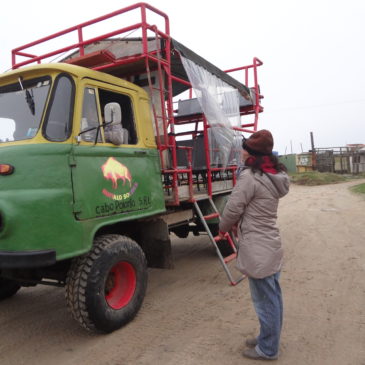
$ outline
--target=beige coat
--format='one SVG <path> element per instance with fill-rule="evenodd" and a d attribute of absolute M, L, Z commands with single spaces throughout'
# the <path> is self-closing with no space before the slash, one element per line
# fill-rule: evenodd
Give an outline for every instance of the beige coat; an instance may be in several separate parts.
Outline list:
<path fill-rule="evenodd" d="M 289 179 L 287 174 L 283 172 L 275 174 L 260 174 L 259 172 L 253 173 L 250 168 L 245 168 L 241 173 L 223 212 L 219 226 L 220 230 L 224 232 L 229 231 L 234 224 L 238 223 L 238 232 L 239 246 L 237 262 L 237 269 L 250 277 L 257 278 L 263 278 L 271 275 L 279 271 L 282 265 L 283 251 L 279 231 L 276 224 L 278 203 L 279 199 L 288 193 L 289 187 Z"/>

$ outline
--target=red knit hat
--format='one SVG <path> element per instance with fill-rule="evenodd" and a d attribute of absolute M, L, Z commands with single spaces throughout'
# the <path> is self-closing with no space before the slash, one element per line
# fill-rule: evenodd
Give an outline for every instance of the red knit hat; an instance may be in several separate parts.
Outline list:
<path fill-rule="evenodd" d="M 249 154 L 254 155 L 268 155 L 272 154 L 273 144 L 273 138 L 271 132 L 267 130 L 263 129 L 258 131 L 254 133 L 247 139 L 244 138 L 242 144 L 242 148 L 246 150 Z"/>

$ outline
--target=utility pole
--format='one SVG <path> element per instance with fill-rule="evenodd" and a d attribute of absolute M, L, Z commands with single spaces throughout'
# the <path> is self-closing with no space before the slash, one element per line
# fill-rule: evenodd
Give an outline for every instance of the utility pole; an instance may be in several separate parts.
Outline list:
<path fill-rule="evenodd" d="M 311 145 L 312 161 L 312 167 L 313 171 L 316 170 L 316 155 L 314 143 L 313 132 L 310 132 Z"/>
<path fill-rule="evenodd" d="M 310 132 L 311 144 L 311 149 L 313 153 L 315 149 L 314 143 L 313 132 Z"/>

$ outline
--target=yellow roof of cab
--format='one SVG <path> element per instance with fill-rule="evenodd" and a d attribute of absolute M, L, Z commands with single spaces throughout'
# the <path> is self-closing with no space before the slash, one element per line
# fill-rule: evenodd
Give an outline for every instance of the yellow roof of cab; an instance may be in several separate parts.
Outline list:
<path fill-rule="evenodd" d="M 3 73 L 0 77 L 0 85 L 8 83 L 22 75 L 22 77 L 32 75 L 37 76 L 41 74 L 43 75 L 48 72 L 65 72 L 77 78 L 90 78 L 120 86 L 132 89 L 147 96 L 147 93 L 143 89 L 136 85 L 132 83 L 117 77 L 110 75 L 106 73 L 75 65 L 64 63 L 51 63 L 47 64 L 40 64 L 17 69 L 13 70 Z"/>

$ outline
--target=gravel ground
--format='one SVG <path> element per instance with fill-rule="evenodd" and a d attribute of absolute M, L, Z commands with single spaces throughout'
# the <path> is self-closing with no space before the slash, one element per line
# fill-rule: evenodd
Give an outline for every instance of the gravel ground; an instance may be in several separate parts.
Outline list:
<path fill-rule="evenodd" d="M 149 274 L 149 286 L 144 304 L 136 319 L 122 329 L 108 335 L 98 335 L 87 333 L 73 321 L 66 307 L 62 289 L 48 287 L 22 288 L 16 296 L 0 303 L 0 365 L 50 365 L 61 365 L 184 364 L 229 364 L 233 365 L 253 363 L 241 357 L 245 338 L 258 332 L 258 323 L 251 303 L 247 280 L 235 287 L 230 287 L 207 236 L 189 237 L 185 239 L 173 238 L 173 250 L 175 258 L 175 270 L 150 269 Z M 276 364 L 365 365 L 365 199 L 350 192 L 348 187 L 364 181 L 314 187 L 292 186 L 290 194 L 281 201 L 279 211 L 279 222 L 285 249 L 285 263 L 281 278 L 285 310 L 280 357 Z"/>

